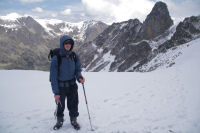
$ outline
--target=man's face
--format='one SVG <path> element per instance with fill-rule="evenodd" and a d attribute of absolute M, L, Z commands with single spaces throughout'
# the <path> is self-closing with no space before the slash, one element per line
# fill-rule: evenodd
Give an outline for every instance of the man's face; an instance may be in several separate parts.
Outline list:
<path fill-rule="evenodd" d="M 66 44 L 65 42 L 64 47 L 68 52 L 71 48 L 71 44 L 67 43 Z"/>

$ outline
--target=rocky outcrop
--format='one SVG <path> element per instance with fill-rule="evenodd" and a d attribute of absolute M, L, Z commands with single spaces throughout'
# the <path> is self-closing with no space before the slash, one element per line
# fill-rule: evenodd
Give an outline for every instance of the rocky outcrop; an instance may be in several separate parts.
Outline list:
<path fill-rule="evenodd" d="M 151 40 L 159 36 L 168 30 L 173 24 L 173 22 L 169 14 L 166 3 L 161 2 L 157 2 L 153 8 L 151 12 L 147 17 L 143 24 L 137 19 L 127 21 L 119 23 L 115 23 L 110 26 L 92 42 L 91 41 L 90 52 L 83 53 L 84 46 L 79 53 L 84 56 L 82 57 L 83 65 L 86 69 L 86 71 L 100 71 L 104 70 L 109 71 L 134 71 L 138 67 L 146 63 L 153 57 L 152 53 L 152 49 L 147 41 L 143 40 Z M 90 58 L 85 61 L 85 56 Z M 90 44 L 84 44 L 87 45 L 87 50 Z"/>
<path fill-rule="evenodd" d="M 200 16 L 194 16 L 186 18 L 185 17 L 184 21 L 179 23 L 176 29 L 176 31 L 173 36 L 172 36 L 170 40 L 167 41 L 158 47 L 159 51 L 164 52 L 168 49 L 172 47 L 186 43 L 196 38 L 200 37 Z"/>
<path fill-rule="evenodd" d="M 129 50 L 131 46 L 128 45 L 133 42 L 134 38 L 135 37 L 136 37 L 138 32 L 141 27 L 142 23 L 137 19 L 133 19 L 135 20 L 131 20 L 119 23 L 115 23 L 110 26 L 101 33 L 94 41 L 90 42 L 90 44 L 84 44 L 82 48 L 77 52 L 81 55 L 84 55 L 81 58 L 83 65 L 86 69 L 86 71 L 91 71 L 89 70 L 95 71 L 99 71 L 105 67 L 112 64 L 112 62 L 106 59 L 106 55 L 116 56 L 115 61 L 115 65 L 111 65 L 113 66 L 118 66 L 121 61 L 129 56 L 131 52 L 123 56 L 123 54 L 126 50 L 130 51 Z M 117 69 L 118 67 L 109 68 L 109 72 Z M 86 57 L 90 57 L 88 58 L 86 60 Z"/>
<path fill-rule="evenodd" d="M 167 30 L 173 25 L 173 21 L 170 16 L 169 13 L 168 9 L 166 4 L 162 2 L 157 2 L 153 8 L 151 12 L 147 17 L 144 22 L 141 29 L 140 30 L 137 39 L 137 41 L 144 40 L 142 39 L 148 40 L 152 39 L 163 33 Z"/>
<path fill-rule="evenodd" d="M 117 71 L 121 72 L 126 71 L 130 68 L 133 64 L 138 63 L 138 66 L 134 66 L 137 67 L 140 65 L 144 65 L 143 64 L 148 61 L 148 57 L 151 53 L 151 48 L 147 42 L 143 41 L 137 44 L 138 45 L 130 44 L 123 50 L 124 56 L 123 58 L 122 56 L 118 54 L 116 57 L 118 60 L 116 60 L 111 64 L 111 68 L 110 71 L 113 71 L 117 69 Z M 120 58 L 124 59 L 123 60 L 123 63 L 119 62 Z M 134 67 L 133 69 L 135 69 Z M 131 68 L 130 70 L 132 70 Z M 121 65 L 118 65 L 119 64 Z"/>
<path fill-rule="evenodd" d="M 0 52 L 1 50 L 0 57 L 0 68 L 3 69 L 34 69 L 47 70 L 48 62 L 46 58 L 46 56 L 48 52 L 48 42 L 47 35 L 48 35 L 40 25 L 40 24 L 36 22 L 33 18 L 29 17 L 23 18 L 21 18 L 16 21 L 12 23 L 10 21 L 10 24 L 14 26 L 13 27 L 9 27 L 1 26 L 0 38 L 0 45 L 1 43 Z"/>
<path fill-rule="evenodd" d="M 92 41 L 101 33 L 108 27 L 106 24 L 100 21 L 96 22 L 92 20 L 90 22 L 89 20 L 86 24 L 86 21 L 81 29 L 83 32 L 85 29 L 84 36 L 84 42 L 88 42 Z"/>

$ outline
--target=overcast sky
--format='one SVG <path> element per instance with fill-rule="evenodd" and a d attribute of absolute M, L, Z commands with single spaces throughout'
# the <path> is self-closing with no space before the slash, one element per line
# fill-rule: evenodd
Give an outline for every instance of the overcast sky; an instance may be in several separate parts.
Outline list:
<path fill-rule="evenodd" d="M 85 20 L 99 20 L 108 23 L 126 21 L 130 19 L 138 18 L 142 23 L 150 12 L 154 5 L 157 0 L 0 0 L 0 15 L 2 16 L 11 13 L 17 13 L 23 15 L 30 15 L 39 18 L 50 18 L 59 19 L 70 22 L 79 22 Z M 200 15 L 200 0 L 160 0 L 167 4 L 171 17 L 176 21 L 180 20 L 187 17 L 194 15 Z"/>

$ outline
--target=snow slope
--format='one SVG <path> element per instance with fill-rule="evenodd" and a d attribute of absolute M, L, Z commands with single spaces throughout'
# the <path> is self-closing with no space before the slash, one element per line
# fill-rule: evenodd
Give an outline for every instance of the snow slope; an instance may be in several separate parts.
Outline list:
<path fill-rule="evenodd" d="M 51 35 L 53 34 L 51 32 L 55 33 L 54 34 L 59 36 L 63 34 L 64 33 L 73 32 L 73 31 L 76 27 L 79 30 L 81 30 L 81 26 L 82 27 L 84 22 L 82 21 L 78 23 L 75 23 L 67 22 L 57 19 L 35 19 L 46 31 L 47 32 Z M 60 24 L 64 25 L 60 28 L 61 32 L 62 33 L 56 33 L 52 28 L 51 26 L 55 26 L 57 25 L 57 26 Z M 51 25 L 50 27 L 49 25 L 50 25 Z"/>
<path fill-rule="evenodd" d="M 182 54 L 175 59 L 175 63 L 172 67 L 159 69 L 148 73 L 127 73 L 119 73 L 115 72 L 111 73 L 104 72 L 98 73 L 93 72 L 83 73 L 86 79 L 85 87 L 92 119 L 92 123 L 95 129 L 94 133 L 200 133 L 200 117 L 199 113 L 200 107 L 200 70 L 199 72 L 200 64 L 200 51 L 199 41 L 194 41 L 189 44 L 189 46 L 182 49 Z M 69 123 L 68 111 L 65 109 L 65 119 L 64 126 L 58 131 L 53 131 L 52 128 L 56 121 L 53 115 L 55 109 L 55 105 L 49 82 L 49 73 L 40 71 L 3 70 L 1 70 L 0 73 L 0 129 L 0 133 L 52 133 L 56 132 L 61 133 L 76 133 Z M 80 115 L 78 120 L 82 127 L 79 133 L 91 133 L 89 124 L 88 117 L 81 85 L 79 83 L 79 109 Z"/>
<path fill-rule="evenodd" d="M 173 47 L 169 49 L 164 53 L 158 53 L 156 57 L 154 57 L 151 61 L 144 65 L 140 67 L 140 71 L 148 71 L 152 70 L 151 71 L 155 69 L 163 69 L 163 67 L 166 67 L 167 68 L 175 64 L 176 64 L 176 59 L 184 53 L 184 49 L 186 49 L 192 45 L 199 45 L 200 41 L 200 37 L 199 39 L 194 40 L 191 42 L 183 44 L 179 46 Z M 194 56 L 196 57 L 192 57 L 195 58 L 199 58 L 198 56 Z M 133 69 L 134 66 L 133 66 L 131 67 L 129 68 L 132 69 Z M 192 50 L 191 53 L 192 55 Z"/>

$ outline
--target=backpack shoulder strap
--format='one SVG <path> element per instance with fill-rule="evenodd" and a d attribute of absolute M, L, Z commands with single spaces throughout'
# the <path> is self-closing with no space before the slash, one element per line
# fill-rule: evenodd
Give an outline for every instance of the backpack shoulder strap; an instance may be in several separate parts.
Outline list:
<path fill-rule="evenodd" d="M 72 51 L 72 58 L 74 59 L 75 65 L 77 61 L 76 53 Z"/>
<path fill-rule="evenodd" d="M 72 53 L 72 57 L 74 61 L 75 65 L 75 69 L 76 67 L 77 59 L 76 54 L 73 50 Z M 76 68 L 74 74 L 75 76 L 76 73 Z"/>
<path fill-rule="evenodd" d="M 55 55 L 57 56 L 58 66 L 58 77 L 60 74 L 60 65 L 62 61 L 60 54 L 57 54 L 59 55 Z"/>
<path fill-rule="evenodd" d="M 62 59 L 61 61 L 61 57 L 58 53 L 58 55 L 55 56 L 57 56 L 58 66 L 59 67 L 61 63 Z"/>

